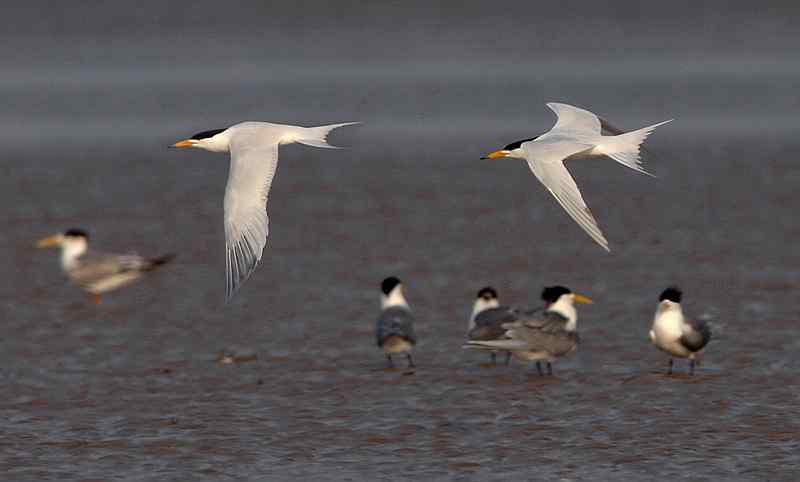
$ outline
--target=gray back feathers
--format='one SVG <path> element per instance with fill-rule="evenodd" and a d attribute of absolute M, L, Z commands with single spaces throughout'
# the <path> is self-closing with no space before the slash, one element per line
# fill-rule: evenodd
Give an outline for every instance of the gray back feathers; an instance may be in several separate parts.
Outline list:
<path fill-rule="evenodd" d="M 537 329 L 529 329 L 523 328 L 514 330 L 515 338 L 521 339 L 528 343 L 532 351 L 543 351 L 555 356 L 562 356 L 572 351 L 579 342 L 578 333 L 564 330 L 557 332 L 550 332 Z"/>
<path fill-rule="evenodd" d="M 526 342 L 531 351 L 543 351 L 555 356 L 560 356 L 568 353 L 574 349 L 580 340 L 577 332 L 565 330 L 569 319 L 557 312 L 541 309 L 524 311 L 519 314 L 519 321 L 504 325 L 510 329 L 512 339 L 522 340 Z"/>
<path fill-rule="evenodd" d="M 152 270 L 170 261 L 175 256 L 171 255 L 150 259 L 134 254 L 125 255 L 101 253 L 91 251 L 75 259 L 75 264 L 68 269 L 67 273 L 70 279 L 84 288 L 91 290 L 103 283 L 112 281 L 112 278 L 123 276 L 130 281 L 134 280 L 144 272 Z"/>
<path fill-rule="evenodd" d="M 679 341 L 684 347 L 693 352 L 699 351 L 707 345 L 711 338 L 711 332 L 710 328 L 706 322 L 698 320 L 685 320 L 691 326 L 691 330 L 685 330 Z"/>
<path fill-rule="evenodd" d="M 382 347 L 386 339 L 393 336 L 396 336 L 408 341 L 413 345 L 417 340 L 414 328 L 414 316 L 408 308 L 396 306 L 385 308 L 381 313 L 376 324 L 376 341 L 378 346 Z"/>
<path fill-rule="evenodd" d="M 501 306 L 487 309 L 477 314 L 474 320 L 475 326 L 468 333 L 469 340 L 493 340 L 505 338 L 505 334 L 506 330 L 503 325 L 514 322 L 518 319 L 516 311 L 509 307 Z"/>
<path fill-rule="evenodd" d="M 520 311 L 518 315 L 518 326 L 524 326 L 528 328 L 540 330 L 549 333 L 556 333 L 562 331 L 566 331 L 565 328 L 568 322 L 567 318 L 561 314 L 555 311 L 550 311 L 542 308 Z"/>
<path fill-rule="evenodd" d="M 136 255 L 119 255 L 88 252 L 77 259 L 75 265 L 68 270 L 68 274 L 73 280 L 82 285 L 92 284 L 105 278 L 118 274 L 130 271 L 142 270 L 147 264 L 145 259 Z"/>

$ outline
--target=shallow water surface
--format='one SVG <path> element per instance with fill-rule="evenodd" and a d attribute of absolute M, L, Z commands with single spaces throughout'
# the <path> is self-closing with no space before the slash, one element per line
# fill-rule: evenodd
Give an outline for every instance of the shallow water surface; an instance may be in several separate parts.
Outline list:
<path fill-rule="evenodd" d="M 615 251 L 605 254 L 579 231 L 518 163 L 466 170 L 459 162 L 419 163 L 382 158 L 382 175 L 371 174 L 370 154 L 354 150 L 331 153 L 289 148 L 272 192 L 272 232 L 263 264 L 231 304 L 224 306 L 220 200 L 224 175 L 223 159 L 183 159 L 158 166 L 168 191 L 147 180 L 151 173 L 134 165 L 112 186 L 115 200 L 107 215 L 96 211 L 92 194 L 57 209 L 45 203 L 9 228 L 19 277 L 6 280 L 5 334 L 2 338 L 4 436 L 2 466 L 12 478 L 163 479 L 186 477 L 351 479 L 400 478 L 446 479 L 461 475 L 477 479 L 712 478 L 791 479 L 798 461 L 798 426 L 789 415 L 797 404 L 796 317 L 791 293 L 798 288 L 796 254 L 782 251 L 776 241 L 798 235 L 792 222 L 797 170 L 790 161 L 795 146 L 745 178 L 727 166 L 758 162 L 757 154 L 732 146 L 731 155 L 703 156 L 707 171 L 724 177 L 699 180 L 685 175 L 700 154 L 665 151 L 654 169 L 665 173 L 655 180 L 599 163 L 580 165 L 574 170 Z M 482 368 L 488 356 L 460 348 L 474 291 L 491 282 L 507 302 L 535 303 L 541 286 L 559 282 L 595 298 L 596 304 L 580 308 L 581 346 L 576 354 L 555 364 L 554 377 L 539 377 L 532 366 Z M 90 218 L 96 242 L 107 248 L 134 246 L 146 253 L 181 249 L 179 260 L 147 281 L 111 295 L 95 308 L 76 288 L 63 284 L 54 253 L 33 251 L 30 239 Z M 675 376 L 665 377 L 666 358 L 647 343 L 647 332 L 658 292 L 672 281 L 684 286 L 686 312 L 709 319 L 715 334 L 697 376 L 687 377 L 685 363 L 678 362 Z M 417 370 L 388 371 L 372 337 L 381 277 L 395 273 L 407 281 L 408 298 L 418 316 Z M 60 189 L 28 184 L 36 199 L 63 197 L 83 186 L 77 181 Z M 256 362 L 222 365 L 215 358 L 225 349 L 258 355 Z M 180 179 L 188 162 L 208 175 Z M 748 190 L 766 193 L 742 203 L 733 195 Z M 605 190 L 599 174 L 606 174 L 618 188 Z"/>
<path fill-rule="evenodd" d="M 70 10 L 58 21 L 24 9 L 14 11 L 34 33 L 6 28 L 0 53 L 15 60 L 0 86 L 7 108 L 0 113 L 5 226 L 0 235 L 7 254 L 0 289 L 3 322 L 0 334 L 0 467 L 4 480 L 409 480 L 795 480 L 800 457 L 796 295 L 800 283 L 797 218 L 800 146 L 794 134 L 800 68 L 792 45 L 777 41 L 794 24 L 778 12 L 754 14 L 736 7 L 698 12 L 669 7 L 646 23 L 626 10 L 593 9 L 584 17 L 538 9 L 539 28 L 503 35 L 486 27 L 510 16 L 476 2 L 455 13 L 398 6 L 355 11 L 332 24 L 311 8 L 301 23 L 286 22 L 277 14 L 232 7 L 247 29 L 220 13 L 218 37 L 199 27 L 218 3 L 197 1 L 185 13 L 173 6 L 138 12 L 141 31 L 99 5 L 83 28 Z M 270 236 L 262 264 L 233 301 L 224 305 L 222 206 L 227 160 L 223 155 L 165 149 L 174 141 L 245 118 L 314 124 L 360 120 L 366 123 L 333 134 L 340 151 L 286 145 L 269 200 Z M 479 161 L 481 155 L 549 128 L 553 118 L 543 103 L 552 99 L 583 105 L 630 129 L 676 117 L 647 140 L 654 179 L 623 169 L 608 159 L 577 162 L 569 167 L 611 244 L 610 255 L 594 244 L 544 191 L 521 161 Z M 539 377 L 532 366 L 483 367 L 488 355 L 461 349 L 474 294 L 487 283 L 497 287 L 503 302 L 534 305 L 542 286 L 561 283 L 596 300 L 580 309 L 581 345 L 575 354 L 555 364 L 554 377 Z M 79 290 L 65 283 L 55 253 L 33 250 L 32 241 L 72 226 L 86 227 L 98 249 L 154 254 L 178 252 L 177 262 L 94 306 Z M 664 376 L 668 360 L 646 338 L 658 293 L 671 282 L 684 288 L 686 313 L 708 320 L 715 334 L 695 377 L 680 360 L 674 376 Z M 372 337 L 382 277 L 401 276 L 417 318 L 416 370 L 387 370 Z M 222 349 L 258 359 L 232 364 L 217 363 Z M 614 53 L 632 37 L 642 41 L 621 56 Z M 253 39 L 285 44 L 286 51 L 271 51 Z M 290 31 L 300 43 L 279 43 Z M 557 27 L 569 18 L 569 35 Z"/>

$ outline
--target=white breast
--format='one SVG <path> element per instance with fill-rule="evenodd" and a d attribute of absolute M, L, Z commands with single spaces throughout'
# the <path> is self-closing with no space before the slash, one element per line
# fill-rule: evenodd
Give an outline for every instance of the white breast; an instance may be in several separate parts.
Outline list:
<path fill-rule="evenodd" d="M 685 357 L 691 353 L 679 342 L 683 332 L 684 319 L 682 313 L 679 309 L 672 309 L 659 312 L 657 311 L 650 334 L 650 339 L 658 348 L 675 356 Z"/>
<path fill-rule="evenodd" d="M 678 340 L 682 335 L 682 331 L 683 317 L 679 312 L 670 310 L 661 313 L 657 313 L 653 321 L 652 332 L 656 341 L 670 342 Z"/>

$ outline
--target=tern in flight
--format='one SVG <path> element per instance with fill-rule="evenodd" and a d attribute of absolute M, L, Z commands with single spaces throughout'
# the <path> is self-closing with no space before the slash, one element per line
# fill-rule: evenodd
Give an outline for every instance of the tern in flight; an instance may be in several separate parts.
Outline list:
<path fill-rule="evenodd" d="M 556 114 L 557 120 L 551 130 L 537 137 L 525 139 L 509 144 L 502 149 L 491 153 L 481 159 L 496 159 L 506 157 L 526 160 L 533 173 L 574 220 L 603 248 L 610 252 L 609 244 L 585 202 L 574 180 L 564 165 L 564 161 L 571 157 L 607 156 L 627 167 L 648 175 L 640 160 L 640 146 L 655 128 L 672 121 L 666 121 L 626 133 L 612 126 L 589 111 L 561 103 L 547 103 L 548 107 Z M 603 133 L 614 133 L 617 135 L 603 135 Z"/>
<path fill-rule="evenodd" d="M 70 229 L 64 232 L 48 237 L 37 242 L 38 248 L 61 247 L 61 267 L 71 281 L 77 284 L 92 295 L 95 303 L 100 304 L 102 294 L 116 289 L 136 281 L 146 273 L 150 272 L 172 260 L 175 256 L 171 254 L 158 257 L 148 258 L 133 254 L 115 254 L 90 251 L 88 244 L 89 237 L 86 231 L 79 229 Z"/>
<path fill-rule="evenodd" d="M 353 122 L 306 128 L 306 127 L 259 122 L 243 122 L 227 128 L 201 132 L 188 139 L 177 142 L 170 147 L 179 148 L 197 148 L 213 152 L 230 152 L 230 166 L 224 201 L 224 222 L 226 246 L 226 300 L 230 300 L 243 282 L 247 280 L 260 262 L 268 233 L 268 218 L 266 209 L 270 188 L 277 169 L 279 145 L 298 143 L 321 148 L 337 148 L 327 143 L 327 136 L 333 129 L 358 123 Z"/>

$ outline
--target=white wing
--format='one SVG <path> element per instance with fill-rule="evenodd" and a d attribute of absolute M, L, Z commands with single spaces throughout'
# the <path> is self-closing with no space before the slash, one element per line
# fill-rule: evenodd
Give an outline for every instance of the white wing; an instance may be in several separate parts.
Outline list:
<path fill-rule="evenodd" d="M 586 110 L 575 107 L 567 104 L 557 103 L 546 103 L 547 107 L 551 109 L 557 116 L 557 122 L 550 131 L 567 131 L 578 132 L 597 135 L 601 135 L 601 121 L 596 115 Z"/>
<path fill-rule="evenodd" d="M 575 141 L 553 139 L 553 140 L 532 141 L 522 144 L 528 164 L 535 175 L 554 196 L 559 203 L 567 212 L 592 238 L 606 250 L 610 251 L 608 243 L 592 214 L 586 204 L 574 180 L 564 165 L 563 159 L 577 153 L 593 148 L 592 144 L 582 143 Z"/>
<path fill-rule="evenodd" d="M 226 248 L 226 300 L 230 299 L 240 286 L 252 273 L 260 261 L 268 233 L 268 219 L 266 208 L 270 187 L 277 168 L 278 158 L 278 139 L 262 130 L 243 130 L 233 134 L 230 143 L 231 161 L 224 202 L 224 217 Z"/>

